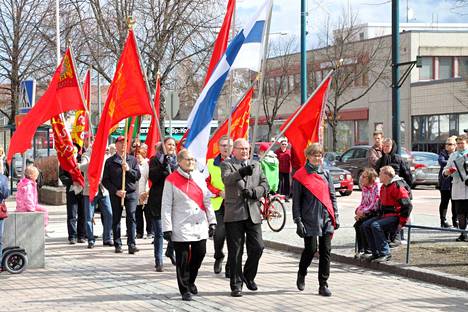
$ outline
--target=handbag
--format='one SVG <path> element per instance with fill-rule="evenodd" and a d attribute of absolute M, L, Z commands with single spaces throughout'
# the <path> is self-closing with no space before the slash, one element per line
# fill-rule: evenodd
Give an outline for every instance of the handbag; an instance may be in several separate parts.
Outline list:
<path fill-rule="evenodd" d="M 3 202 L 1 203 L 0 204 L 0 219 L 4 219 L 8 217 L 8 212 L 6 204 Z"/>

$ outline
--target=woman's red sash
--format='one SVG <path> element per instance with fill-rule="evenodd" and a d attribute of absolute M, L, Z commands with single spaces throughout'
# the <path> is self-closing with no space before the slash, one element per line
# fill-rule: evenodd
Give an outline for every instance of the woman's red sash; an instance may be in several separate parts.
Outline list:
<path fill-rule="evenodd" d="M 167 180 L 173 184 L 177 188 L 185 194 L 192 200 L 204 211 L 207 211 L 203 201 L 204 196 L 203 191 L 199 185 L 192 179 L 189 179 L 185 177 L 177 171 L 175 171 L 167 177 Z"/>

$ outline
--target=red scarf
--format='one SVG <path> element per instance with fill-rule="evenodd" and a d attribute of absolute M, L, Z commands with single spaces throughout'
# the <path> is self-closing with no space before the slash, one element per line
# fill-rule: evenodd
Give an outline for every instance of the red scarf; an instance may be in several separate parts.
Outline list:
<path fill-rule="evenodd" d="M 301 184 L 315 196 L 326 208 L 329 214 L 331 219 L 334 226 L 336 226 L 336 224 L 333 206 L 330 195 L 329 185 L 319 174 L 315 173 L 309 174 L 305 168 L 306 167 L 302 167 L 294 174 L 293 178 Z"/>
<path fill-rule="evenodd" d="M 204 196 L 203 191 L 197 183 L 192 179 L 186 178 L 180 173 L 176 170 L 171 174 L 166 179 L 173 184 L 173 186 L 177 188 L 185 194 L 192 200 L 204 211 L 207 211 L 203 201 Z"/>

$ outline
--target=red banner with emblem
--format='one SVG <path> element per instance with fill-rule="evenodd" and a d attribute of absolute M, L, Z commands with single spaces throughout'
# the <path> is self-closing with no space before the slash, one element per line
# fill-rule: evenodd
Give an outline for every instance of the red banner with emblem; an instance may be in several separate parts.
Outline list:
<path fill-rule="evenodd" d="M 71 134 L 72 141 L 81 148 L 83 147 L 83 143 L 84 137 L 85 132 L 89 131 L 89 117 L 86 110 L 78 110 L 75 114 L 75 119 Z M 85 105 L 89 111 L 90 104 L 90 100 L 91 80 L 90 70 L 88 70 L 84 80 L 83 89 L 84 94 L 85 98 Z"/>
<path fill-rule="evenodd" d="M 63 119 L 60 114 L 51 118 L 52 129 L 54 137 L 54 142 L 57 153 L 58 160 L 61 168 L 66 171 L 70 173 L 73 181 L 79 183 L 83 188 L 84 184 L 84 179 L 78 167 L 76 159 L 75 149 L 70 136 L 65 126 Z"/>

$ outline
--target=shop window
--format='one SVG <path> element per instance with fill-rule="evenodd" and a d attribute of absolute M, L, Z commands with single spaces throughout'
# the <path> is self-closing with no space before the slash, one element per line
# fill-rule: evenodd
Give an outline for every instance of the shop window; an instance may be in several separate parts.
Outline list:
<path fill-rule="evenodd" d="M 459 134 L 465 133 L 463 132 L 465 131 L 463 130 L 468 129 L 468 114 L 460 114 L 459 117 Z"/>
<path fill-rule="evenodd" d="M 422 66 L 419 70 L 420 77 L 418 78 L 421 80 L 431 80 L 434 78 L 433 69 L 433 58 L 431 57 L 422 57 Z"/>
<path fill-rule="evenodd" d="M 439 116 L 429 116 L 428 118 L 427 116 L 428 133 L 428 137 L 429 141 L 433 141 L 438 139 L 439 135 Z"/>
<path fill-rule="evenodd" d="M 357 144 L 369 144 L 369 140 L 368 121 L 366 120 L 358 120 L 360 121 L 356 121 L 357 125 L 356 145 Z"/>
<path fill-rule="evenodd" d="M 459 57 L 459 76 L 466 79 L 468 78 L 468 57 Z"/>
<path fill-rule="evenodd" d="M 453 77 L 453 57 L 439 57 L 439 79 L 448 79 Z"/>
<path fill-rule="evenodd" d="M 449 136 L 449 115 L 440 115 L 439 118 L 439 139 L 443 141 L 445 141 Z"/>
<path fill-rule="evenodd" d="M 453 136 L 453 135 L 457 136 L 459 134 L 458 127 L 458 115 L 456 114 L 451 114 L 449 118 L 449 136 Z"/>

